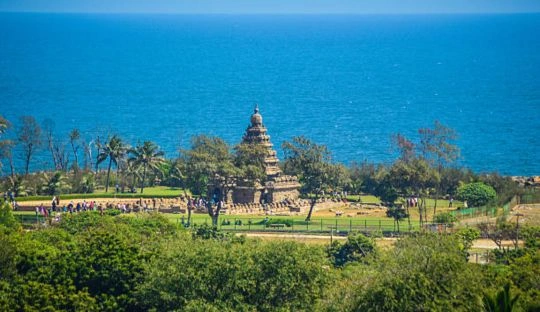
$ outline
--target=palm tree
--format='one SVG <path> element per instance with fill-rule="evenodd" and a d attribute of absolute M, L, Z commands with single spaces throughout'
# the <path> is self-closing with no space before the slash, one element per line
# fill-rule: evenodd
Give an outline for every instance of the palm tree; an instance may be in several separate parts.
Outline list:
<path fill-rule="evenodd" d="M 66 176 L 60 171 L 52 173 L 42 173 L 42 178 L 43 184 L 41 188 L 42 192 L 48 195 L 57 195 L 71 189 L 71 185 L 66 181 Z"/>
<path fill-rule="evenodd" d="M 514 296 L 511 295 L 510 290 L 510 284 L 508 283 L 504 285 L 502 290 L 498 292 L 495 296 L 490 296 L 489 294 L 485 294 L 483 298 L 483 303 L 484 311 L 489 312 L 510 312 L 515 310 L 516 304 L 519 298 L 519 294 Z"/>
<path fill-rule="evenodd" d="M 129 159 L 126 163 L 125 161 L 125 166 L 126 178 L 130 177 L 131 175 L 131 181 L 129 184 L 130 191 L 131 193 L 135 193 L 136 183 L 137 179 L 141 178 L 140 166 L 136 164 L 134 160 L 133 159 Z"/>
<path fill-rule="evenodd" d="M 117 166 L 120 159 L 126 155 L 127 147 L 124 143 L 121 138 L 114 134 L 105 145 L 101 146 L 97 161 L 97 165 L 109 158 L 109 163 L 107 172 L 106 185 L 106 193 L 108 190 L 109 182 L 111 167 L 113 163 Z"/>
<path fill-rule="evenodd" d="M 150 141 L 145 141 L 142 145 L 138 145 L 135 149 L 130 149 L 131 156 L 129 161 L 133 161 L 134 165 L 142 167 L 143 171 L 141 183 L 141 193 L 143 193 L 147 170 L 149 168 L 155 170 L 159 170 L 159 166 L 164 163 L 165 160 L 163 156 L 165 154 L 161 151 L 159 151 L 159 147 L 154 143 Z"/>

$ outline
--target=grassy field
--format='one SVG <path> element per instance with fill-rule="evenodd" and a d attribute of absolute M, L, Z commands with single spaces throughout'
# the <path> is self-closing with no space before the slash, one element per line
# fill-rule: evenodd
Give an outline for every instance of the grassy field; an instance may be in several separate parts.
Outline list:
<path fill-rule="evenodd" d="M 218 228 L 229 231 L 248 232 L 285 232 L 329 233 L 333 232 L 337 234 L 341 233 L 356 232 L 377 232 L 397 231 L 397 227 L 392 219 L 366 216 L 359 218 L 336 217 L 320 218 L 313 218 L 311 222 L 304 222 L 305 216 L 263 216 L 243 215 L 235 216 L 223 215 L 220 216 Z M 25 223 L 35 223 L 44 219 L 40 216 L 36 217 L 35 212 L 29 211 L 15 211 L 14 214 L 19 220 Z M 187 221 L 187 214 L 180 214 L 164 213 L 163 215 L 172 222 L 180 226 Z M 211 224 L 211 218 L 206 214 L 192 214 L 192 225 Z M 403 220 L 400 224 L 400 230 L 404 231 L 408 230 L 407 220 Z M 412 230 L 419 230 L 418 221 L 411 220 L 411 224 Z M 265 223 L 272 223 L 278 225 L 269 226 Z M 125 216 L 135 216 L 138 214 L 129 214 Z"/>
<path fill-rule="evenodd" d="M 218 228 L 225 230 L 241 231 L 259 231 L 264 232 L 268 231 L 283 232 L 302 232 L 327 233 L 331 231 L 338 232 L 351 232 L 364 231 L 368 232 L 379 231 L 397 231 L 397 226 L 391 218 L 385 218 L 365 216 L 358 218 L 337 217 L 319 218 L 315 217 L 309 222 L 305 222 L 305 216 L 270 216 L 236 215 L 234 216 L 224 215 L 220 216 Z M 211 224 L 211 218 L 205 214 L 192 214 L 192 222 L 194 225 L 207 224 Z M 168 219 L 180 225 L 183 219 L 187 223 L 187 216 L 179 214 L 164 214 Z M 408 230 L 407 220 L 400 221 L 400 230 Z M 418 221 L 411 220 L 411 224 L 412 230 L 418 230 L 419 226 Z M 274 224 L 273 226 L 265 223 Z"/>
<path fill-rule="evenodd" d="M 152 187 L 145 188 L 143 193 L 115 193 L 114 187 L 107 192 L 103 190 L 97 190 L 93 193 L 87 194 L 66 194 L 60 195 L 61 199 L 80 199 L 103 198 L 152 198 L 157 197 L 168 198 L 177 197 L 186 194 L 190 194 L 189 190 L 178 188 L 162 186 L 158 186 Z M 40 200 L 48 200 L 52 199 L 52 196 L 29 196 L 25 197 L 16 197 L 17 202 L 33 201 Z M 138 192 L 141 190 L 137 189 Z"/>

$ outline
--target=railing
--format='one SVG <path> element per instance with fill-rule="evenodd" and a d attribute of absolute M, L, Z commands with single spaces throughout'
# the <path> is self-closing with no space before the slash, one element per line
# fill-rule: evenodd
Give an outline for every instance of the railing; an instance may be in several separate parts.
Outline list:
<path fill-rule="evenodd" d="M 519 204 L 540 204 L 540 190 L 535 189 L 531 189 L 533 190 L 530 190 L 526 193 L 520 196 L 518 205 Z"/>
<path fill-rule="evenodd" d="M 460 220 L 471 218 L 475 218 L 483 216 L 490 217 L 496 217 L 500 215 L 507 215 L 511 209 L 520 203 L 520 199 L 517 195 L 512 197 L 510 201 L 501 207 L 491 207 L 487 206 L 474 208 L 470 208 L 455 210 L 450 213 L 457 217 Z"/>
<path fill-rule="evenodd" d="M 498 215 L 499 207 L 480 207 L 476 208 L 468 208 L 456 210 L 449 212 L 452 214 L 460 220 L 466 219 L 469 218 L 474 218 L 484 216 L 491 217 L 495 217 Z M 508 211 L 508 204 L 506 204 L 502 209 L 506 211 L 507 209 Z"/>
<path fill-rule="evenodd" d="M 297 219 L 284 217 L 236 217 L 232 218 L 224 216 L 219 218 L 218 228 L 225 231 L 244 232 L 302 233 L 313 234 L 346 234 L 352 232 L 372 233 L 376 232 L 385 235 L 399 235 L 405 233 L 418 232 L 420 229 L 419 223 L 411 221 L 410 229 L 407 220 L 400 221 L 399 225 L 391 219 L 360 219 L 334 218 L 312 219 L 312 221 L 307 222 L 301 219 Z M 211 218 L 197 218 L 192 221 L 192 225 L 211 224 Z M 182 224 L 182 218 L 177 219 L 178 224 Z M 187 220 L 183 219 L 184 224 Z"/>

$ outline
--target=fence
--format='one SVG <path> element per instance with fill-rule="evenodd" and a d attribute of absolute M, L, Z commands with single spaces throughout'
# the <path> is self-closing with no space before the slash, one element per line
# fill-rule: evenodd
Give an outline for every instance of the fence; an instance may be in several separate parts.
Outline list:
<path fill-rule="evenodd" d="M 540 191 L 535 189 L 531 189 L 533 190 L 530 190 L 526 193 L 521 195 L 519 199 L 519 204 L 539 204 L 540 202 Z"/>
<path fill-rule="evenodd" d="M 474 218 L 483 216 L 490 217 L 496 217 L 501 214 L 505 215 L 509 213 L 512 207 L 516 206 L 519 202 L 519 196 L 514 196 L 510 201 L 501 207 L 490 207 L 484 206 L 486 207 L 471 208 L 461 209 L 450 212 L 452 214 L 457 218 L 461 220 L 469 218 Z"/>
<path fill-rule="evenodd" d="M 263 232 L 286 233 L 328 234 L 341 234 L 345 235 L 351 232 L 374 233 L 380 233 L 387 236 L 399 235 L 407 233 L 416 232 L 420 230 L 419 222 L 411 222 L 410 229 L 407 221 L 403 220 L 398 224 L 391 219 L 351 219 L 343 218 L 321 219 L 313 219 L 309 222 L 299 219 L 280 217 L 238 217 L 234 218 L 220 217 L 218 224 L 218 228 L 225 231 L 244 232 Z M 211 224 L 211 218 L 202 219 L 198 218 L 191 221 L 194 226 L 202 224 Z M 180 218 L 176 220 L 178 224 L 185 224 L 188 220 Z"/>
<path fill-rule="evenodd" d="M 468 208 L 451 211 L 450 213 L 460 220 L 466 219 L 469 218 L 474 218 L 482 216 L 492 217 L 496 217 L 498 214 L 499 208 L 497 207 L 480 207 L 476 208 Z M 508 204 L 507 204 L 501 209 L 505 210 L 508 210 Z"/>

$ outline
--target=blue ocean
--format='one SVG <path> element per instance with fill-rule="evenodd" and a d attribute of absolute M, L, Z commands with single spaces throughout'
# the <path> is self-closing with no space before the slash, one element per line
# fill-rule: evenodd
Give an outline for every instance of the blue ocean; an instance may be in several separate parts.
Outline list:
<path fill-rule="evenodd" d="M 108 133 L 119 133 L 132 144 L 145 140 L 153 140 L 173 158 L 180 148 L 189 147 L 191 135 L 202 133 L 220 136 L 232 144 L 239 143 L 257 102 L 272 140 L 281 155 L 281 142 L 302 134 L 329 147 L 337 161 L 390 163 L 397 156 L 391 147 L 391 134 L 399 133 L 418 139 L 417 129 L 432 126 L 436 119 L 459 133 L 457 144 L 462 149 L 460 164 L 476 171 L 518 175 L 540 175 L 540 14 L 498 15 L 298 15 L 132 15 L 38 14 L 4 13 L 0 15 L 0 113 L 17 126 L 19 115 L 33 115 L 40 122 L 48 118 L 54 120 L 57 139 L 67 140 L 67 133 L 74 128 L 80 129 L 86 141 Z M 51 164 L 47 153 L 41 151 L 35 166 Z"/>

